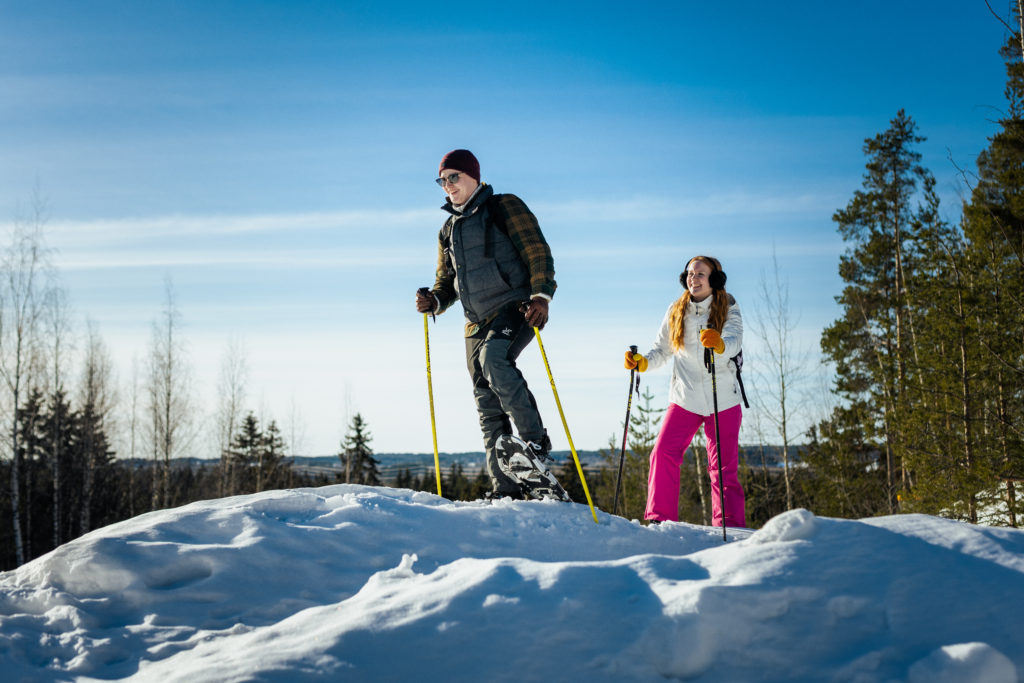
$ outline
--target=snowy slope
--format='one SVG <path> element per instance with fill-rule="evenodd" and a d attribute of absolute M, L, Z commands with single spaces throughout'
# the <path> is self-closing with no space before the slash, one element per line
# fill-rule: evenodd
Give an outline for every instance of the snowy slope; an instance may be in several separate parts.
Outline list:
<path fill-rule="evenodd" d="M 96 531 L 12 572 L 0 573 L 0 676 L 4 680 L 276 681 L 343 680 L 657 681 L 672 678 L 703 681 L 773 680 L 840 681 L 1017 681 L 1024 670 L 1024 531 L 972 526 L 922 515 L 856 521 L 819 518 L 802 509 L 778 516 L 757 532 L 737 529 L 724 544 L 719 530 L 672 523 L 651 527 L 602 514 L 595 525 L 586 506 L 546 502 L 454 503 L 429 494 L 393 489 L 339 485 L 207 501 L 146 515 Z"/>

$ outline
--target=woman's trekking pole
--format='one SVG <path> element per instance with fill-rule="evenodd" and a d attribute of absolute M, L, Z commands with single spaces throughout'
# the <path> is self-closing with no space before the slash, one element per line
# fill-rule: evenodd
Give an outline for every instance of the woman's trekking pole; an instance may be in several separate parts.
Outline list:
<path fill-rule="evenodd" d="M 705 348 L 705 363 L 711 372 L 713 395 L 713 404 L 715 431 L 715 436 L 717 455 L 717 464 L 720 500 L 721 517 L 723 532 L 723 541 L 727 541 L 726 528 L 726 516 L 724 490 L 724 484 L 722 464 L 722 455 L 723 449 L 720 436 L 719 419 L 717 397 L 717 388 L 714 357 L 715 353 L 713 349 Z"/>
<path fill-rule="evenodd" d="M 559 398 L 553 377 L 540 334 L 539 328 L 533 327 L 545 367 L 547 372 L 554 396 L 566 434 L 579 476 L 595 523 L 599 523 L 589 490 L 587 486 L 581 465 L 573 443 L 569 429 Z"/>
<path fill-rule="evenodd" d="M 430 411 L 436 479 L 438 496 L 442 496 L 441 476 L 436 430 L 436 425 L 432 387 L 429 338 L 428 313 L 424 312 L 423 316 L 424 324 L 426 359 L 427 382 Z M 430 294 L 426 287 L 420 289 L 421 293 Z"/>
<path fill-rule="evenodd" d="M 629 425 L 632 398 L 634 389 L 634 378 L 636 378 L 636 390 L 639 395 L 639 378 L 636 373 L 635 366 L 630 373 L 630 380 L 628 388 L 628 394 L 627 407 L 624 425 L 624 431 L 622 447 L 619 464 L 613 506 L 613 514 L 617 514 L 617 507 L 621 486 Z M 637 345 L 630 345 L 630 352 L 636 354 L 638 350 Z"/>

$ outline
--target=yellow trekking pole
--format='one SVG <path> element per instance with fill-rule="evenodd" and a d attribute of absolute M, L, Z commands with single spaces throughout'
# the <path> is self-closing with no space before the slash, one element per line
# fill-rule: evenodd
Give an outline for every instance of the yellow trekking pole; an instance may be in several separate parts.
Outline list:
<path fill-rule="evenodd" d="M 423 313 L 425 341 L 427 380 L 431 422 L 437 491 L 438 495 L 442 497 L 441 475 L 437 442 L 435 413 L 432 389 L 430 358 L 428 313 Z"/>
<path fill-rule="evenodd" d="M 559 398 L 558 394 L 541 338 L 539 328 L 533 327 L 545 367 L 550 381 L 554 396 L 566 434 L 579 476 L 595 523 L 599 523 L 579 459 L 574 446 L 566 419 Z"/>

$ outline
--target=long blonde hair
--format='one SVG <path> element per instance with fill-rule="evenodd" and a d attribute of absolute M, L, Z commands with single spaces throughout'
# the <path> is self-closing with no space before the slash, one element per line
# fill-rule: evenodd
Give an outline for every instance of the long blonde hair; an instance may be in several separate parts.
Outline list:
<path fill-rule="evenodd" d="M 686 269 L 680 276 L 680 280 L 684 287 L 684 292 L 680 298 L 676 300 L 671 310 L 669 323 L 672 336 L 671 340 L 674 351 L 678 351 L 684 349 L 685 319 L 685 314 L 691 299 L 691 295 L 685 284 L 686 278 Z M 723 288 L 712 290 L 712 299 L 707 326 L 721 332 L 727 317 L 731 298 Z M 716 258 L 699 255 L 694 257 L 687 263 L 687 267 L 694 261 L 699 261 L 708 265 L 712 271 L 722 272 L 721 264 Z"/>

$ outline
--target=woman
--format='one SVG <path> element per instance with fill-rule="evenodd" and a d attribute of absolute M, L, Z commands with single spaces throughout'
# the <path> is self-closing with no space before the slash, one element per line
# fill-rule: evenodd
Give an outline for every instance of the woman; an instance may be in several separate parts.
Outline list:
<path fill-rule="evenodd" d="M 726 277 L 717 258 L 696 255 L 688 263 L 679 281 L 687 290 L 668 309 L 654 346 L 645 354 L 625 353 L 625 368 L 643 371 L 663 366 L 670 358 L 673 362 L 668 409 L 651 455 L 646 521 L 678 521 L 678 502 L 682 459 L 697 430 L 703 425 L 707 444 L 708 466 L 712 491 L 712 524 L 722 526 L 724 513 L 725 525 L 732 527 L 745 527 L 744 494 L 738 480 L 738 439 L 741 421 L 741 395 L 732 358 L 740 352 L 742 340 L 742 320 L 738 304 L 725 290 Z M 705 349 L 712 349 L 715 354 L 719 429 L 722 443 L 716 441 L 712 377 L 705 363 Z M 723 514 L 719 487 L 724 484 L 725 509 Z M 719 482 L 718 459 L 721 454 L 723 482 Z"/>

